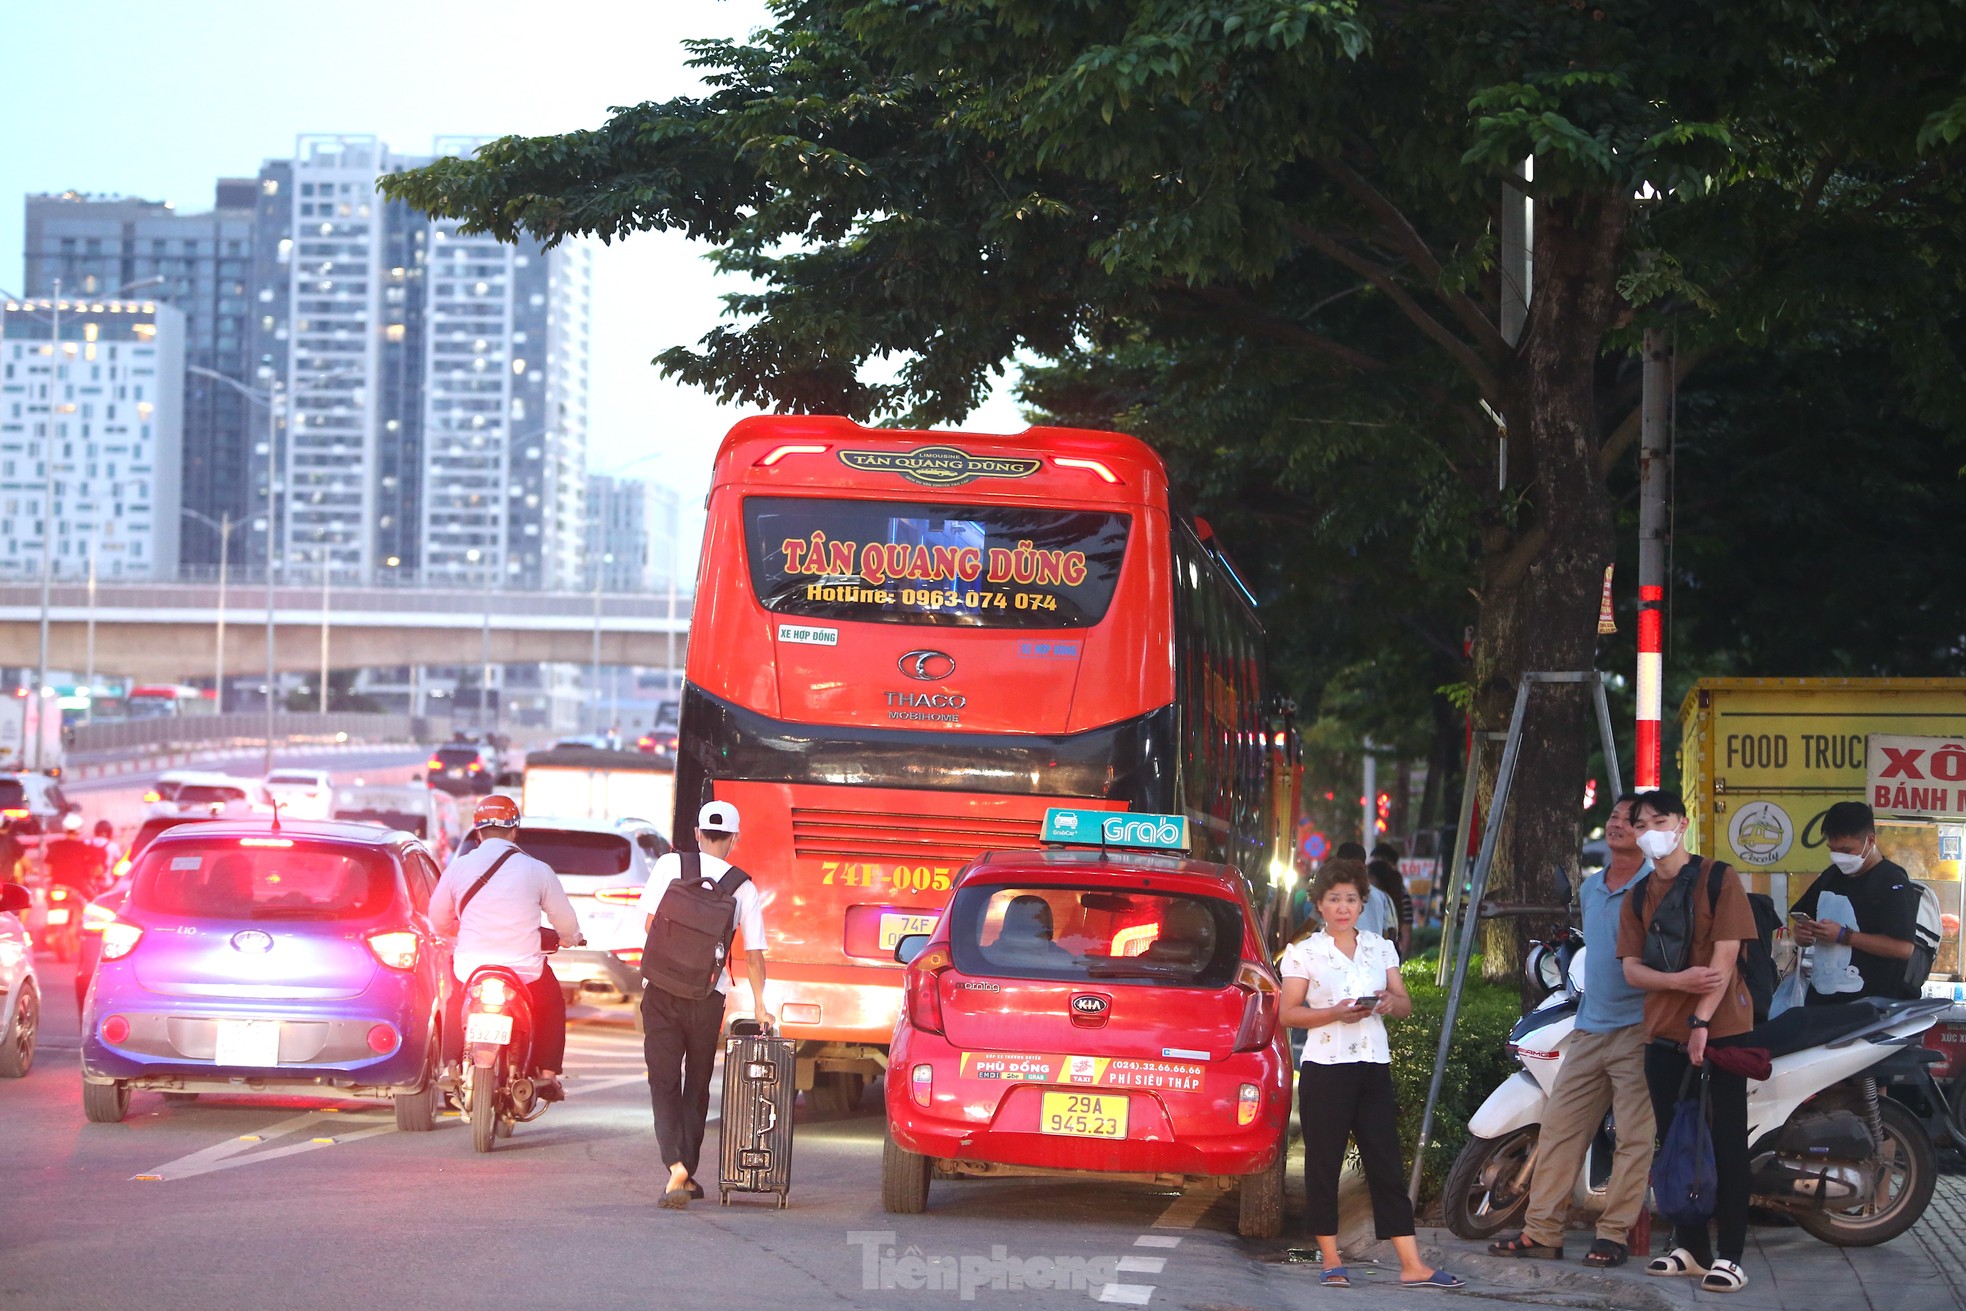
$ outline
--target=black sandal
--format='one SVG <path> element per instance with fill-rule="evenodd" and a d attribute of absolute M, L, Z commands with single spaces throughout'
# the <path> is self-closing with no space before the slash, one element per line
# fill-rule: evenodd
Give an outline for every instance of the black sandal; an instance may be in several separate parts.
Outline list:
<path fill-rule="evenodd" d="M 1524 1233 L 1518 1233 L 1515 1237 L 1492 1243 L 1487 1249 L 1490 1255 L 1506 1257 L 1558 1260 L 1564 1259 L 1562 1245 L 1549 1246 L 1529 1241 Z"/>
<path fill-rule="evenodd" d="M 1609 1268 L 1624 1265 L 1628 1258 L 1628 1250 L 1625 1244 L 1599 1238 L 1593 1242 L 1590 1249 L 1582 1259 L 1584 1265 L 1599 1268 Z"/>

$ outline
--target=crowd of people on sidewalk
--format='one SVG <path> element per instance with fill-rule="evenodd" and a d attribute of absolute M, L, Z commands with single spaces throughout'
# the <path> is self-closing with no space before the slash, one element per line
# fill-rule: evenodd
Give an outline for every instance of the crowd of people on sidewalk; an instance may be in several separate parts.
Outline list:
<path fill-rule="evenodd" d="M 1674 1224 L 1669 1250 L 1646 1265 L 1648 1275 L 1697 1278 L 1703 1291 L 1731 1294 L 1748 1285 L 1742 1266 L 1751 1199 L 1747 1078 L 1707 1058 L 1710 1045 L 1736 1039 L 1756 1026 L 1768 1001 L 1750 989 L 1751 948 L 1761 937 L 1744 881 L 1723 863 L 1687 852 L 1688 813 L 1678 794 L 1657 790 L 1619 796 L 1604 829 L 1609 863 L 1584 881 L 1574 897 L 1585 943 L 1583 992 L 1571 1042 L 1542 1120 L 1523 1229 L 1489 1246 L 1495 1257 L 1563 1260 L 1566 1215 L 1588 1145 L 1610 1111 L 1617 1144 L 1601 1213 L 1583 1263 L 1605 1269 L 1626 1263 L 1656 1159 L 1657 1137 L 1681 1102 L 1704 1093 L 1717 1177 L 1711 1223 Z M 1421 1260 L 1402 1166 L 1386 1023 L 1412 1013 L 1399 970 L 1402 946 L 1411 942 L 1411 902 L 1376 878 L 1359 844 L 1346 844 L 1318 869 L 1291 907 L 1309 926 L 1282 954 L 1283 1024 L 1305 1032 L 1299 1087 L 1310 1229 L 1320 1249 L 1324 1286 L 1350 1286 L 1338 1240 L 1339 1183 L 1348 1141 L 1356 1145 L 1379 1239 L 1393 1243 L 1405 1285 L 1456 1288 L 1462 1280 Z M 1833 862 L 1791 908 L 1793 939 L 1814 952 L 1805 1004 L 1918 995 L 1908 972 L 1921 893 L 1903 868 L 1881 856 L 1870 807 L 1845 801 L 1827 809 L 1821 828 Z"/>

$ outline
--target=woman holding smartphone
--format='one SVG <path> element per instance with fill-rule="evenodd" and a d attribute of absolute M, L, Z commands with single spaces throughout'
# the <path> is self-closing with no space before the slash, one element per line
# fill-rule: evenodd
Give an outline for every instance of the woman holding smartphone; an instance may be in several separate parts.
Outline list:
<path fill-rule="evenodd" d="M 1402 1166 L 1385 1018 L 1403 1018 L 1412 1011 L 1392 942 L 1356 927 L 1372 887 L 1364 862 L 1336 859 L 1322 865 L 1309 893 L 1324 928 L 1285 949 L 1280 969 L 1283 981 L 1281 1023 L 1308 1031 L 1299 1076 L 1300 1117 L 1304 1130 L 1309 1221 L 1322 1255 L 1322 1286 L 1351 1286 L 1337 1244 L 1339 1182 L 1347 1139 L 1355 1140 L 1372 1201 L 1377 1237 L 1394 1243 L 1403 1286 L 1459 1288 L 1465 1281 L 1421 1261 Z"/>

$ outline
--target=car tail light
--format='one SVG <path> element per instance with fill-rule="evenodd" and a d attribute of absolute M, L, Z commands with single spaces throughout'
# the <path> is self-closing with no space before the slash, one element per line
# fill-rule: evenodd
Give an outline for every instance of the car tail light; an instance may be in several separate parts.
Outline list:
<path fill-rule="evenodd" d="M 132 866 L 132 857 L 124 856 L 115 864 L 112 874 L 112 879 L 120 879 L 128 873 Z"/>
<path fill-rule="evenodd" d="M 918 1064 L 912 1068 L 910 1085 L 912 1098 L 920 1106 L 927 1107 L 931 1101 L 933 1070 L 930 1064 Z"/>
<path fill-rule="evenodd" d="M 372 934 L 367 937 L 369 947 L 380 963 L 387 967 L 400 970 L 412 969 L 417 961 L 419 943 L 417 934 L 413 931 L 397 930 Z"/>
<path fill-rule="evenodd" d="M 147 790 L 143 795 L 142 801 L 147 804 L 159 802 L 163 799 L 161 793 L 155 790 Z"/>
<path fill-rule="evenodd" d="M 468 767 L 468 772 L 473 773 L 479 773 L 483 771 L 483 766 L 481 762 L 472 762 Z"/>
<path fill-rule="evenodd" d="M 612 905 L 626 906 L 639 904 L 644 891 L 643 887 L 629 887 L 625 888 L 606 888 L 598 890 L 593 894 L 596 901 Z"/>
<path fill-rule="evenodd" d="M 28 808 L 7 808 L 0 811 L 1 815 L 10 820 L 19 820 L 28 818 L 31 812 Z"/>
<path fill-rule="evenodd" d="M 905 984 L 907 1013 L 911 1025 L 919 1032 L 940 1034 L 944 1029 L 939 994 L 939 974 L 953 965 L 949 949 L 945 946 L 929 949 L 908 968 Z"/>
<path fill-rule="evenodd" d="M 118 1045 L 126 1042 L 130 1034 L 130 1024 L 126 1017 L 119 1015 L 112 1015 L 105 1018 L 100 1024 L 100 1035 L 103 1041 L 112 1045 Z"/>
<path fill-rule="evenodd" d="M 1252 962 L 1244 961 L 1237 972 L 1236 986 L 1247 993 L 1244 1011 L 1235 1046 L 1237 1052 L 1261 1050 L 1272 1041 L 1280 1009 L 1280 993 L 1277 983 L 1268 970 Z"/>
<path fill-rule="evenodd" d="M 398 1044 L 398 1035 L 390 1025 L 379 1023 L 372 1026 L 367 1035 L 367 1043 L 373 1051 L 379 1054 L 387 1054 L 395 1050 Z"/>
<path fill-rule="evenodd" d="M 480 980 L 472 989 L 472 997 L 481 1009 L 493 1013 L 500 1013 L 508 1000 L 511 990 L 504 979 L 496 976 L 490 976 Z"/>
<path fill-rule="evenodd" d="M 443 761 L 438 757 L 434 756 L 426 762 L 426 770 L 441 770 L 444 766 Z"/>
<path fill-rule="evenodd" d="M 112 916 L 103 925 L 102 960 L 109 961 L 121 959 L 132 951 L 143 935 L 143 930 L 139 927 Z"/>
<path fill-rule="evenodd" d="M 1261 1098 L 1259 1086 L 1250 1082 L 1239 1085 L 1237 1107 L 1237 1121 L 1239 1126 L 1247 1126 L 1254 1121 L 1260 1109 Z"/>
<path fill-rule="evenodd" d="M 109 924 L 117 921 L 114 912 L 92 901 L 84 907 L 81 925 L 82 932 L 103 932 Z"/>
<path fill-rule="evenodd" d="M 788 456 L 796 454 L 823 454 L 828 448 L 823 445 L 811 445 L 791 444 L 779 446 L 766 455 L 757 460 L 754 467 L 772 467 Z"/>
<path fill-rule="evenodd" d="M 616 949 L 611 953 L 625 964 L 638 967 L 642 961 L 644 948 L 638 947 Z"/>

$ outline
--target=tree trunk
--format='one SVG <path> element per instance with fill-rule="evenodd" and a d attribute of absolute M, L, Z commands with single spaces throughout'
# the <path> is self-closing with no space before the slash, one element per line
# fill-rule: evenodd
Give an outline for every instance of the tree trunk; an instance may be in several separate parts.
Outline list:
<path fill-rule="evenodd" d="M 1511 489 L 1523 499 L 1514 525 L 1496 522 L 1484 541 L 1482 600 L 1474 664 L 1477 727 L 1506 730 L 1522 673 L 1533 671 L 1581 671 L 1593 668 L 1599 593 L 1604 570 L 1613 558 L 1610 506 L 1596 463 L 1600 437 L 1594 390 L 1595 364 L 1616 300 L 1616 258 L 1628 212 L 1625 198 L 1597 195 L 1539 204 L 1535 251 L 1535 284 L 1528 326 L 1504 373 L 1512 455 Z M 1531 691 L 1512 790 L 1489 883 L 1489 897 L 1506 902 L 1556 904 L 1556 870 L 1575 877 L 1589 748 L 1590 704 L 1582 685 L 1545 685 Z M 1529 942 L 1549 927 L 1536 917 L 1492 921 L 1482 936 L 1487 978 L 1516 978 Z M 1487 752 L 1479 788 L 1483 815 L 1488 817 L 1501 751 Z"/>

